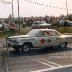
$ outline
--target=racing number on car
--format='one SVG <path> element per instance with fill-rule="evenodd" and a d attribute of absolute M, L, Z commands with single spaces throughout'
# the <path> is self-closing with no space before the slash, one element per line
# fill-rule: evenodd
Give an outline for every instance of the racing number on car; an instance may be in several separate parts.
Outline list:
<path fill-rule="evenodd" d="M 45 39 L 41 39 L 40 41 L 43 45 L 45 43 Z"/>

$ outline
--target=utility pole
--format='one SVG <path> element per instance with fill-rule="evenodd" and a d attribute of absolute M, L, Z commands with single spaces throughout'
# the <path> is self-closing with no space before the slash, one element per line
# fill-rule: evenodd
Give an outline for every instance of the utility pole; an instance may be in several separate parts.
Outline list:
<path fill-rule="evenodd" d="M 12 21 L 14 21 L 14 16 L 13 5 L 13 0 L 12 1 Z"/>
<path fill-rule="evenodd" d="M 19 0 L 17 0 L 18 6 L 18 17 L 19 29 L 20 31 L 20 17 L 19 6 Z"/>
<path fill-rule="evenodd" d="M 67 17 L 68 15 L 68 7 L 67 0 L 66 1 L 66 5 Z"/>

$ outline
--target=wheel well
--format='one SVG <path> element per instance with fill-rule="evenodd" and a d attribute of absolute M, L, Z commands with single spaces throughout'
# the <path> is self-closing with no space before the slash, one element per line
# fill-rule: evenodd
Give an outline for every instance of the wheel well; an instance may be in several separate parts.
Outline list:
<path fill-rule="evenodd" d="M 69 42 L 65 42 L 66 46 L 68 43 Z"/>
<path fill-rule="evenodd" d="M 24 42 L 23 45 L 26 44 L 30 46 L 31 47 L 33 47 L 33 44 L 30 42 Z"/>
<path fill-rule="evenodd" d="M 64 42 L 67 47 L 68 42 Z M 61 42 L 60 41 L 60 43 L 61 43 Z"/>

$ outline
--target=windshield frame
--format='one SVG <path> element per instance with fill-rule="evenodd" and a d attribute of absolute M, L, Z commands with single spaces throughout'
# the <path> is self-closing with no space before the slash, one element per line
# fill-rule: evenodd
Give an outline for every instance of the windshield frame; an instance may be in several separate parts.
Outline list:
<path fill-rule="evenodd" d="M 34 36 L 38 36 L 38 35 L 40 31 L 41 30 L 34 29 L 32 30 L 28 33 L 27 34 L 27 35 Z"/>

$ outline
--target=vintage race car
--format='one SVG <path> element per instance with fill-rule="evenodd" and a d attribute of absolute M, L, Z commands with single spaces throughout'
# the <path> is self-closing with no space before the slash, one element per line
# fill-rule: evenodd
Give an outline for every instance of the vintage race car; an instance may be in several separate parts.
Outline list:
<path fill-rule="evenodd" d="M 66 48 L 68 43 L 72 43 L 72 35 L 63 35 L 61 34 L 57 31 L 53 29 L 35 29 L 31 30 L 28 34 L 25 35 L 15 36 L 8 37 L 8 42 L 7 40 L 8 46 L 9 46 L 13 47 L 15 50 L 19 50 L 20 49 L 25 52 L 27 52 L 31 50 L 31 48 L 41 48 L 48 47 L 52 47 L 56 46 L 60 48 Z"/>

